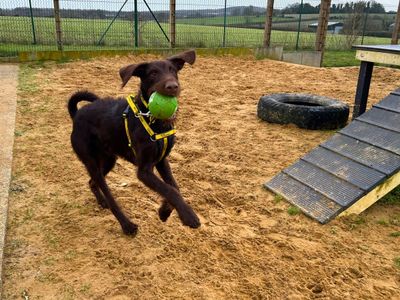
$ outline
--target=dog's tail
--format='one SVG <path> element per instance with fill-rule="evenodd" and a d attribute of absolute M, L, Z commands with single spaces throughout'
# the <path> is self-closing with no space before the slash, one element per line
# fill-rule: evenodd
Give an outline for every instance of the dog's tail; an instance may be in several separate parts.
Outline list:
<path fill-rule="evenodd" d="M 75 115 L 78 110 L 77 105 L 79 102 L 84 101 L 93 102 L 99 99 L 97 95 L 88 91 L 78 91 L 71 96 L 68 102 L 68 110 L 71 117 L 73 119 Z"/>

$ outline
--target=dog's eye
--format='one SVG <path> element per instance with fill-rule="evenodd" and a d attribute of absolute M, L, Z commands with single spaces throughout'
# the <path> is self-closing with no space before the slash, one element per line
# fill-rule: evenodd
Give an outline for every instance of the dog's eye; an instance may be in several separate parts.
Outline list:
<path fill-rule="evenodd" d="M 154 76 L 158 74 L 158 71 L 157 70 L 153 70 L 151 71 L 150 71 L 149 75 Z"/>
<path fill-rule="evenodd" d="M 176 70 L 171 66 L 169 68 L 169 72 L 175 74 L 176 74 Z"/>

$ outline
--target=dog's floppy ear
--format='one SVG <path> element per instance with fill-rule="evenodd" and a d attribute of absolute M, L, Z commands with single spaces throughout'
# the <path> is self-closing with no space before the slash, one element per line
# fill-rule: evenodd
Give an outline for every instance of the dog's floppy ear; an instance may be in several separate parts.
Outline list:
<path fill-rule="evenodd" d="M 129 81 L 132 76 L 136 76 L 141 78 L 145 75 L 145 71 L 148 65 L 147 63 L 142 63 L 140 64 L 134 64 L 126 66 L 120 69 L 119 73 L 122 80 L 122 87 L 124 87 L 128 81 Z"/>
<path fill-rule="evenodd" d="M 179 70 L 181 70 L 186 62 L 192 65 L 193 65 L 196 59 L 196 54 L 194 50 L 190 50 L 173 56 L 168 58 L 168 60 L 172 62 L 177 68 Z"/>

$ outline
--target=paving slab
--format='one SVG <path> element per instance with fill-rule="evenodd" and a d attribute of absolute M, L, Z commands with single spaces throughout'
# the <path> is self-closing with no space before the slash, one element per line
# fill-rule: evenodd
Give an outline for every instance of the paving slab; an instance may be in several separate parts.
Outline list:
<path fill-rule="evenodd" d="M 14 136 L 17 95 L 17 89 L 18 67 L 17 65 L 0 64 L 0 297 L 1 299 L 2 277 L 2 272 L 5 238 L 7 221 L 9 189 L 11 176 Z"/>

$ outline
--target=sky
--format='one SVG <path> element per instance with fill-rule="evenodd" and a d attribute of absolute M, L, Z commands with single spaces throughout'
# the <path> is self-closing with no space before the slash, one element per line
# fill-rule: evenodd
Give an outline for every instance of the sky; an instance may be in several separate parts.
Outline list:
<path fill-rule="evenodd" d="M 68 9 L 93 9 L 118 10 L 126 0 L 112 0 L 108 1 L 104 0 L 60 0 L 60 7 Z M 176 0 L 177 6 L 177 10 L 184 9 L 205 9 L 224 8 L 224 0 Z M 261 7 L 266 6 L 266 0 L 227 0 L 227 7 L 234 6 L 246 6 L 251 5 Z M 29 0 L 0 0 L 0 8 L 6 8 L 25 7 L 29 6 Z M 169 0 L 147 0 L 147 2 L 152 9 L 153 10 L 168 10 L 169 6 Z M 376 2 L 381 3 L 387 11 L 392 10 L 397 12 L 398 0 L 377 0 Z M 33 7 L 52 7 L 53 3 L 53 0 L 31 0 Z M 291 4 L 297 3 L 301 0 L 275 0 L 274 5 L 275 8 L 283 8 Z M 128 1 L 123 10 L 128 11 L 133 11 L 133 0 L 128 0 Z M 139 11 L 147 10 L 143 0 L 138 0 Z M 303 0 L 305 3 L 309 3 L 314 6 L 319 4 L 321 0 Z M 332 0 L 332 4 L 345 3 L 347 0 Z M 348 0 L 349 2 L 356 0 Z"/>

